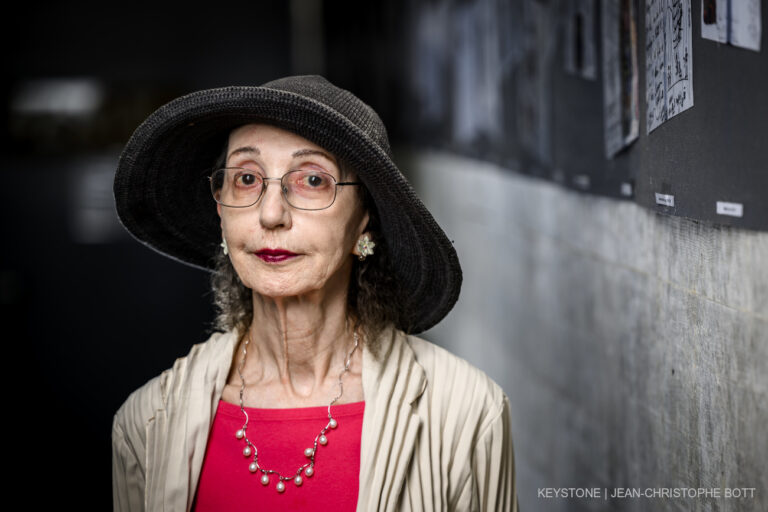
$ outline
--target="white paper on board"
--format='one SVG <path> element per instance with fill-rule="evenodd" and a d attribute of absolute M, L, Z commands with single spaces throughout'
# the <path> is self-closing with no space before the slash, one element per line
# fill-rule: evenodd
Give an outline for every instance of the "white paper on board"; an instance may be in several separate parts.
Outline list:
<path fill-rule="evenodd" d="M 727 43 L 740 47 L 760 52 L 761 30 L 761 8 L 759 0 L 702 0 L 702 9 L 701 32 L 703 38 L 720 42 Z"/>
<path fill-rule="evenodd" d="M 443 3 L 442 2 L 412 4 L 414 22 L 410 36 L 409 69 L 408 73 L 410 92 L 417 100 L 417 109 L 413 114 L 419 121 L 433 123 L 441 121 L 447 108 L 448 100 L 444 91 L 443 71 L 448 68 L 448 57 L 446 48 L 450 40 L 448 9 Z"/>
<path fill-rule="evenodd" d="M 552 67 L 556 46 L 556 38 L 550 36 L 556 20 L 554 5 L 534 0 L 522 0 L 522 44 L 524 53 L 516 77 L 517 94 L 516 99 L 516 110 L 518 114 L 516 118 L 520 144 L 543 164 L 550 165 L 553 159 L 551 115 L 552 101 Z"/>
<path fill-rule="evenodd" d="M 638 138 L 639 128 L 639 98 L 637 50 L 637 30 L 635 2 L 628 0 L 616 1 L 604 0 L 601 11 L 602 41 L 603 96 L 604 116 L 605 151 L 607 158 L 611 158 L 622 149 Z"/>
<path fill-rule="evenodd" d="M 501 92 L 502 68 L 500 58 L 498 26 L 494 23 L 495 15 L 493 3 L 487 0 L 481 0 L 477 2 L 458 5 L 452 15 L 451 36 L 454 47 L 453 60 L 453 139 L 462 143 L 469 143 L 484 135 L 493 140 L 502 137 L 502 121 L 503 108 Z"/>
<path fill-rule="evenodd" d="M 646 0 L 646 90 L 647 112 L 646 127 L 648 134 L 670 118 L 693 106 L 691 4 L 691 0 Z"/>

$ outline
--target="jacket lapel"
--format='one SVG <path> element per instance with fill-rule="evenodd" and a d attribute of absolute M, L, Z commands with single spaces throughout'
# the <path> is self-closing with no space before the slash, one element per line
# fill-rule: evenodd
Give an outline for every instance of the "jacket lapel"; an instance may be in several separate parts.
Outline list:
<path fill-rule="evenodd" d="M 366 404 L 363 423 L 361 443 L 360 490 L 358 501 L 358 510 L 396 510 L 421 423 L 414 404 L 424 391 L 426 384 L 425 372 L 416 360 L 412 349 L 402 333 L 392 330 L 390 336 L 382 337 L 383 345 L 378 359 L 363 345 L 363 387 Z"/>
<path fill-rule="evenodd" d="M 165 391 L 167 409 L 157 411 L 154 418 L 146 425 L 147 447 L 145 501 L 148 510 L 189 511 L 192 507 L 203 462 L 209 434 L 223 389 L 226 383 L 238 337 L 234 331 L 217 338 L 215 343 L 196 345 L 192 350 L 212 351 L 207 356 L 199 354 L 185 359 L 194 363 L 175 369 L 175 377 L 172 382 L 168 382 Z"/>

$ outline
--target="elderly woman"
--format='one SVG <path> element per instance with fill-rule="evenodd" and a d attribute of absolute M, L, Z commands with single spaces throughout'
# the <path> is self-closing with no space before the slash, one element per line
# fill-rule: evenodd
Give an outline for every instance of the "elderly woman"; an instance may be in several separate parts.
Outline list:
<path fill-rule="evenodd" d="M 136 239 L 183 263 L 211 270 L 220 330 L 169 369 L 133 393 L 116 414 L 113 426 L 113 489 L 115 510 L 437 510 L 516 510 L 516 498 L 508 400 L 501 389 L 477 368 L 415 335 L 438 323 L 452 308 L 460 291 L 461 271 L 453 246 L 392 161 L 384 125 L 373 110 L 353 95 L 316 76 L 282 78 L 259 87 L 234 87 L 202 91 L 179 98 L 156 111 L 135 131 L 120 160 L 114 187 L 119 218 Z"/>

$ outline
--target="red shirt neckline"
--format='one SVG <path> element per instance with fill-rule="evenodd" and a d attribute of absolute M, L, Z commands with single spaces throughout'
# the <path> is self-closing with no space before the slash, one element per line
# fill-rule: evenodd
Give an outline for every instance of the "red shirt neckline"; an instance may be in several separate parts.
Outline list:
<path fill-rule="evenodd" d="M 327 414 L 328 406 L 317 406 L 294 408 L 262 408 L 244 407 L 250 418 L 257 417 L 264 420 L 294 420 L 311 419 Z M 365 406 L 365 402 L 361 401 L 331 406 L 331 414 L 335 418 L 358 415 L 364 412 Z M 223 414 L 230 417 L 242 418 L 242 413 L 241 408 L 239 404 L 233 404 L 220 399 L 217 414 Z"/>

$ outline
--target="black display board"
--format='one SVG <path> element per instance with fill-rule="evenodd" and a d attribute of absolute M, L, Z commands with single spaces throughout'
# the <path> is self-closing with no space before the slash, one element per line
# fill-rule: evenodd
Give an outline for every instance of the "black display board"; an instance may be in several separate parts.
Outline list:
<path fill-rule="evenodd" d="M 551 77 L 552 128 L 551 132 L 553 152 L 550 178 L 569 189 L 621 199 L 631 199 L 635 197 L 635 171 L 624 156 L 633 149 L 631 145 L 625 148 L 611 158 L 606 157 L 604 109 L 604 75 L 600 2 L 596 1 L 592 4 L 591 23 L 579 22 L 582 32 L 579 39 L 583 41 L 591 40 L 594 53 L 593 77 L 589 79 L 566 69 L 566 54 L 577 42 L 567 40 L 576 36 L 569 26 L 577 22 L 572 18 L 576 13 L 574 9 L 561 9 L 550 13 L 549 21 L 552 25 L 552 37 L 556 38 L 554 56 L 549 62 Z M 631 7 L 637 12 L 638 4 L 634 1 Z M 586 48 L 579 48 L 578 53 L 586 53 Z M 583 55 L 580 60 L 588 60 Z M 642 20 L 635 20 L 637 25 Z"/>
<path fill-rule="evenodd" d="M 374 50 L 354 65 L 356 78 L 369 66 L 381 87 L 364 86 L 357 92 L 384 114 L 385 120 L 400 142 L 441 149 L 492 162 L 522 173 L 547 179 L 573 190 L 633 201 L 654 211 L 743 228 L 768 230 L 768 60 L 764 28 L 759 52 L 701 38 L 702 1 L 690 1 L 690 47 L 685 58 L 692 58 L 693 106 L 671 117 L 647 134 L 646 69 L 646 0 L 629 0 L 582 2 L 594 9 L 587 24 L 579 13 L 577 34 L 594 42 L 593 78 L 587 78 L 567 68 L 568 52 L 573 52 L 574 0 L 435 0 L 417 2 L 396 2 L 367 9 L 383 11 L 369 26 L 355 29 L 375 35 Z M 634 14 L 634 58 L 637 87 L 637 135 L 627 146 L 608 157 L 606 144 L 603 7 L 618 10 L 624 31 L 628 8 Z M 606 51 L 626 59 L 629 38 L 623 31 Z M 685 2 L 666 0 L 665 11 L 674 12 Z M 765 28 L 768 6 L 762 4 L 761 23 Z M 330 27 L 329 49 L 338 37 Z M 578 49 L 578 59 L 584 60 L 583 47 Z M 626 83 L 628 75 L 621 75 L 619 82 Z M 336 7 L 331 21 L 342 11 Z M 622 74 L 628 66 L 622 61 Z"/>
<path fill-rule="evenodd" d="M 641 100 L 641 125 L 640 138 L 623 157 L 636 176 L 636 201 L 643 206 L 666 213 L 728 225 L 768 231 L 768 60 L 766 38 L 767 5 L 763 2 L 761 15 L 762 31 L 761 52 L 756 52 L 701 38 L 701 1 L 692 1 L 693 80 L 694 106 L 669 120 L 647 135 L 645 125 L 645 102 Z M 717 201 L 743 205 L 743 217 L 716 214 Z M 657 204 L 656 194 L 674 195 L 674 208 Z M 641 44 L 641 61 L 645 60 L 645 51 Z M 641 85 L 645 78 L 641 69 Z M 641 9 L 641 24 L 644 19 Z"/>

